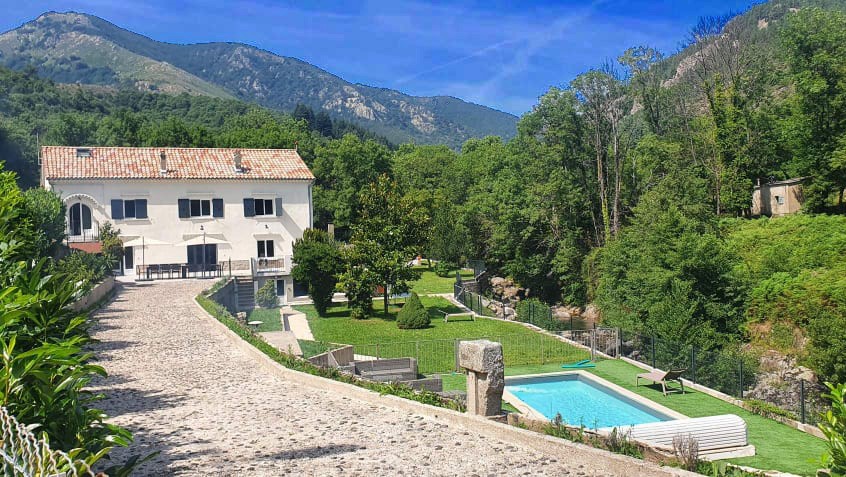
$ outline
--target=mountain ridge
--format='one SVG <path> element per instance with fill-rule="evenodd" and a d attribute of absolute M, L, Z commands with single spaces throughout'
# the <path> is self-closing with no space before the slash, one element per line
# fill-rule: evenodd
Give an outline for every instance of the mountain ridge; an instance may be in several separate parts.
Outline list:
<path fill-rule="evenodd" d="M 469 138 L 496 135 L 509 139 L 516 134 L 516 116 L 450 96 L 413 96 L 388 88 L 349 82 L 304 60 L 275 53 L 240 42 L 213 42 L 182 44 L 161 42 L 118 26 L 97 16 L 75 12 L 46 12 L 35 19 L 0 35 L 0 63 L 17 70 L 33 64 L 43 76 L 59 82 L 127 86 L 148 90 L 174 93 L 183 92 L 244 100 L 277 110 L 290 112 L 300 103 L 362 126 L 395 142 L 444 143 L 456 148 Z"/>

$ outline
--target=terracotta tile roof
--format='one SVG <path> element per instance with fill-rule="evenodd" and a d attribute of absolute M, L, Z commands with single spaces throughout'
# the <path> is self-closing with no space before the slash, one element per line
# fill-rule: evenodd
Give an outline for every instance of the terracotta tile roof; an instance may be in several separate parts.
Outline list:
<path fill-rule="evenodd" d="M 295 149 L 178 148 L 86 147 L 43 146 L 41 152 L 43 176 L 46 180 L 65 179 L 163 179 L 176 180 L 209 179 L 273 180 L 311 180 L 315 178 Z M 235 170 L 235 153 L 240 151 L 243 173 Z M 165 152 L 167 173 L 161 173 L 160 153 Z M 91 157 L 79 157 L 77 149 L 88 149 Z"/>
<path fill-rule="evenodd" d="M 100 253 L 102 250 L 102 244 L 99 242 L 72 242 L 68 244 L 68 248 L 79 250 L 88 253 Z"/>

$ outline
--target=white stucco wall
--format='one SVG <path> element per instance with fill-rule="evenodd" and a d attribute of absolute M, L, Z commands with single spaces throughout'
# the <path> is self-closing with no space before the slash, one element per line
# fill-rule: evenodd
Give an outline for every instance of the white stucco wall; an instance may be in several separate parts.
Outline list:
<path fill-rule="evenodd" d="M 301 237 L 304 230 L 312 225 L 311 184 L 306 181 L 246 181 L 226 180 L 204 181 L 128 180 L 68 180 L 52 181 L 46 180 L 45 187 L 59 194 L 69 207 L 74 203 L 81 202 L 91 207 L 93 223 L 98 224 L 110 222 L 119 230 L 125 241 L 140 236 L 165 242 L 170 245 L 146 245 L 143 255 L 143 262 L 147 264 L 164 263 L 184 263 L 187 259 L 187 246 L 178 244 L 193 237 L 202 236 L 201 224 L 205 230 L 206 236 L 229 242 L 218 246 L 218 261 L 246 260 L 257 256 L 256 241 L 262 239 L 274 239 L 275 258 L 292 255 L 292 241 Z M 179 218 L 177 204 L 179 199 L 224 199 L 224 218 Z M 110 203 L 114 199 L 147 199 L 148 219 L 112 219 Z M 248 197 L 269 199 L 282 198 L 284 214 L 280 217 L 272 216 L 244 217 L 243 199 Z M 141 247 L 134 247 L 135 265 L 143 264 Z M 91 197 L 76 198 L 77 193 Z"/>

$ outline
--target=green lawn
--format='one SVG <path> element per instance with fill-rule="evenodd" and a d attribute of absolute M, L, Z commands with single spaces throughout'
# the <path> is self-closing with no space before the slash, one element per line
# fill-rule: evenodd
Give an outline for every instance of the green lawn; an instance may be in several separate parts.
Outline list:
<path fill-rule="evenodd" d="M 454 270 L 448 277 L 439 277 L 432 271 L 425 266 L 415 267 L 415 269 L 421 271 L 421 278 L 411 283 L 411 291 L 415 292 L 419 295 L 449 293 L 453 293 L 453 286 L 455 282 L 455 274 Z M 463 279 L 473 279 L 473 271 L 470 269 L 461 269 L 461 275 Z"/>
<path fill-rule="evenodd" d="M 257 308 L 249 312 L 247 319 L 248 322 L 253 321 L 260 321 L 264 322 L 257 328 L 257 332 L 282 331 L 283 329 L 281 319 L 280 308 L 263 309 L 261 308 Z"/>
<path fill-rule="evenodd" d="M 643 386 L 635 387 L 635 376 L 644 371 L 621 360 L 604 360 L 597 363 L 597 367 L 589 370 L 598 376 L 683 414 L 690 417 L 699 417 L 726 414 L 736 414 L 745 420 L 748 426 L 749 440 L 756 448 L 756 455 L 752 457 L 731 459 L 733 463 L 750 466 L 766 470 L 778 470 L 800 475 L 814 475 L 817 468 L 819 459 L 826 449 L 824 441 L 780 423 L 751 413 L 741 408 L 699 392 L 688 390 L 686 394 L 671 394 L 666 397 L 662 395 L 660 387 Z M 536 365 L 532 366 L 506 367 L 506 375 L 516 375 L 557 372 L 562 370 L 558 365 Z M 442 375 L 445 390 L 465 390 L 466 378 L 461 373 Z"/>
<path fill-rule="evenodd" d="M 473 321 L 468 318 L 444 323 L 442 310 L 451 313 L 458 313 L 462 310 L 441 297 L 421 297 L 421 301 L 430 314 L 432 324 L 428 328 L 419 330 L 402 330 L 396 327 L 395 318 L 399 306 L 392 303 L 388 316 L 381 312 L 381 302 L 375 301 L 376 315 L 366 320 L 353 320 L 346 305 L 337 304 L 330 309 L 327 317 L 319 317 L 312 305 L 294 307 L 306 314 L 313 334 L 318 341 L 352 344 L 356 345 L 356 354 L 384 357 L 417 357 L 419 371 L 426 373 L 451 371 L 455 368 L 455 345 L 457 340 L 487 337 L 502 342 L 506 365 L 555 362 L 560 363 L 588 358 L 588 351 L 575 347 L 551 337 L 533 331 L 519 324 L 483 318 Z"/>

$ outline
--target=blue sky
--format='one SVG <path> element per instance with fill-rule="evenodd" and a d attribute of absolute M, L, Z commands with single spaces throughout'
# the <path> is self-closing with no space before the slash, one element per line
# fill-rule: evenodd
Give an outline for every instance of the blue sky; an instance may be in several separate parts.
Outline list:
<path fill-rule="evenodd" d="M 351 82 L 395 89 L 414 95 L 450 95 L 519 115 L 529 110 L 549 87 L 565 85 L 576 75 L 617 56 L 628 47 L 645 43 L 668 53 L 675 51 L 699 16 L 720 14 L 745 8 L 750 0 L 699 1 L 695 0 L 513 1 L 447 1 L 427 3 L 380 0 L 356 2 L 245 0 L 39 0 L 17 1 L 1 0 L 3 14 L 0 23 L 0 30 L 12 29 L 48 10 L 62 11 L 73 10 L 97 15 L 123 27 L 161 41 L 181 43 L 232 41 L 248 43 L 282 55 L 303 59 Z"/>

